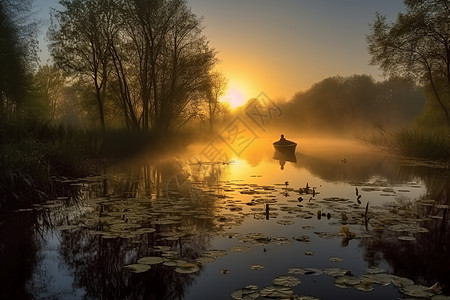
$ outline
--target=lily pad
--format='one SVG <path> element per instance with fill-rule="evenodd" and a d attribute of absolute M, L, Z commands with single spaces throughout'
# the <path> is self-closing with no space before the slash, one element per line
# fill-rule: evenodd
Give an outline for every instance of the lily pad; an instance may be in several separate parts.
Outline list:
<path fill-rule="evenodd" d="M 289 276 L 286 275 L 277 277 L 273 280 L 273 284 L 276 285 L 284 286 L 288 287 L 292 287 L 300 284 L 301 282 L 299 279 L 293 276 Z"/>
<path fill-rule="evenodd" d="M 137 262 L 140 264 L 144 264 L 151 265 L 163 263 L 163 261 L 164 261 L 162 257 L 150 256 L 151 257 L 146 257 L 140 258 Z"/>
<path fill-rule="evenodd" d="M 278 224 L 283 225 L 290 225 L 294 224 L 294 221 L 286 220 L 281 220 L 277 221 Z"/>
<path fill-rule="evenodd" d="M 279 298 L 284 299 L 289 298 L 292 294 L 293 296 L 293 291 L 291 288 L 283 286 L 277 286 L 273 285 L 275 286 L 267 286 L 260 290 L 260 294 L 262 297 L 273 298 Z"/>
<path fill-rule="evenodd" d="M 357 285 L 361 283 L 361 279 L 357 277 L 353 276 L 345 275 L 344 276 L 336 277 L 334 281 L 335 285 L 340 285 L 353 286 Z"/>
<path fill-rule="evenodd" d="M 235 246 L 230 249 L 230 252 L 243 253 L 249 252 L 251 249 L 250 247 L 244 246 Z"/>
<path fill-rule="evenodd" d="M 344 260 L 342 258 L 338 257 L 331 257 L 330 256 L 329 261 L 336 262 L 341 262 Z"/>
<path fill-rule="evenodd" d="M 399 290 L 404 294 L 412 297 L 423 298 L 428 298 L 433 296 L 435 294 L 431 292 L 430 292 L 429 288 L 421 285 L 407 285 L 409 286 L 402 287 L 401 286 Z"/>
<path fill-rule="evenodd" d="M 250 269 L 255 270 L 259 270 L 264 268 L 265 267 L 259 264 L 252 264 L 251 266 L 250 264 Z"/>
<path fill-rule="evenodd" d="M 339 268 L 326 268 L 328 269 L 324 269 L 323 272 L 325 274 L 334 277 L 339 277 L 350 274 L 350 271 L 345 269 Z"/>
<path fill-rule="evenodd" d="M 258 291 L 258 286 L 254 285 L 249 285 L 245 287 L 244 288 L 233 291 L 231 295 L 232 298 L 238 300 L 250 300 L 257 299 L 260 295 Z"/>
<path fill-rule="evenodd" d="M 180 265 L 175 269 L 175 272 L 183 274 L 187 274 L 194 273 L 198 272 L 200 270 L 197 264 L 191 263 L 184 263 Z"/>
<path fill-rule="evenodd" d="M 133 273 L 142 273 L 147 271 L 151 268 L 150 265 L 145 264 L 141 264 L 137 263 L 139 264 L 132 264 L 124 266 L 124 270 L 125 269 Z"/>

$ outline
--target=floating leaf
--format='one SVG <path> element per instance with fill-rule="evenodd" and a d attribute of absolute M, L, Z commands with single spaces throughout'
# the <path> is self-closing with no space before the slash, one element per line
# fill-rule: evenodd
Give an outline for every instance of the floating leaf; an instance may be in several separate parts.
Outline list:
<path fill-rule="evenodd" d="M 291 276 L 287 276 L 286 275 L 277 277 L 273 280 L 273 284 L 276 285 L 291 287 L 295 286 L 300 284 L 301 282 L 298 278 Z"/>
<path fill-rule="evenodd" d="M 356 289 L 360 291 L 366 292 L 373 291 L 374 289 L 374 287 L 368 282 L 361 282 L 361 283 L 354 286 L 355 288 Z"/>
<path fill-rule="evenodd" d="M 329 261 L 335 262 L 339 262 L 343 261 L 343 259 L 339 257 L 331 257 L 330 256 Z"/>
<path fill-rule="evenodd" d="M 199 271 L 199 268 L 197 264 L 189 263 L 182 263 L 184 264 L 180 264 L 175 270 L 175 272 L 185 274 L 195 273 Z"/>
<path fill-rule="evenodd" d="M 350 271 L 345 269 L 339 268 L 326 268 L 328 269 L 324 269 L 323 273 L 330 276 L 334 277 L 338 277 L 351 274 L 350 273 Z"/>
<path fill-rule="evenodd" d="M 357 277 L 353 276 L 345 275 L 344 276 L 336 277 L 334 281 L 335 285 L 343 285 L 350 286 L 357 285 L 361 283 L 361 279 Z"/>
<path fill-rule="evenodd" d="M 144 264 L 132 264 L 124 266 L 124 270 L 125 269 L 133 273 L 142 273 L 147 271 L 151 268 L 150 265 Z"/>
<path fill-rule="evenodd" d="M 140 258 L 137 262 L 140 264 L 144 264 L 151 265 L 163 263 L 163 261 L 164 261 L 162 257 L 150 256 L 152 257 L 146 257 Z"/>
<path fill-rule="evenodd" d="M 385 286 L 389 285 L 392 281 L 393 275 L 389 274 L 382 273 L 379 273 L 375 274 L 365 274 L 360 277 L 360 278 L 363 282 L 367 282 L 376 284 L 380 285 Z"/>
<path fill-rule="evenodd" d="M 232 298 L 238 300 L 250 300 L 257 299 L 260 295 L 258 291 L 258 286 L 254 285 L 249 285 L 245 287 L 244 288 L 233 291 L 231 295 Z"/>
<path fill-rule="evenodd" d="M 410 285 L 406 286 L 402 286 L 399 290 L 404 294 L 413 297 L 423 298 L 427 298 L 431 297 L 435 294 L 431 292 L 429 288 L 421 285 Z"/>
<path fill-rule="evenodd" d="M 244 246 L 235 246 L 230 249 L 230 252 L 243 253 L 249 252 L 251 249 L 250 247 Z"/>
<path fill-rule="evenodd" d="M 375 267 L 370 267 L 372 268 L 367 268 L 366 271 L 367 274 L 376 274 L 383 273 L 386 271 L 383 269 Z"/>
<path fill-rule="evenodd" d="M 293 296 L 293 291 L 291 288 L 282 286 L 268 286 L 261 289 L 260 294 L 262 297 L 273 298 L 289 298 L 292 294 Z"/>
<path fill-rule="evenodd" d="M 278 224 L 283 225 L 290 225 L 294 224 L 294 221 L 286 220 L 281 220 L 277 221 Z"/>
<path fill-rule="evenodd" d="M 407 236 L 398 236 L 399 241 L 400 240 L 407 241 L 416 241 L 416 238 L 415 237 Z"/>
<path fill-rule="evenodd" d="M 250 267 L 250 269 L 255 270 L 259 270 L 264 268 L 264 266 L 257 264 L 251 264 Z"/>
<path fill-rule="evenodd" d="M 294 237 L 295 240 L 301 242 L 306 243 L 310 243 L 310 237 L 305 235 L 300 236 Z"/>
<path fill-rule="evenodd" d="M 174 267 L 178 265 L 177 261 L 173 260 L 167 260 L 163 262 L 163 265 L 169 267 Z"/>

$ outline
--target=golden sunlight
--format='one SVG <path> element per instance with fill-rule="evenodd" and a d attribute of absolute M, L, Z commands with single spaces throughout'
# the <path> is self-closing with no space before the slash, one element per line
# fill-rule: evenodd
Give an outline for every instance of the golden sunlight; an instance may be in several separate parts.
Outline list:
<path fill-rule="evenodd" d="M 230 105 L 231 109 L 234 109 L 240 106 L 244 105 L 247 100 L 247 98 L 242 91 L 242 89 L 237 87 L 233 85 L 231 85 L 228 90 L 222 98 L 221 101 Z"/>

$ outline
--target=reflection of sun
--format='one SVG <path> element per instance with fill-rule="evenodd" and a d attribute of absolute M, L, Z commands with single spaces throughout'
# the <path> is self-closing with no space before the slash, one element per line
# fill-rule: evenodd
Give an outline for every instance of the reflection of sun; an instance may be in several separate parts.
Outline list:
<path fill-rule="evenodd" d="M 245 97 L 242 92 L 238 88 L 231 86 L 230 87 L 223 97 L 222 97 L 221 101 L 226 103 L 229 104 L 232 109 L 234 109 L 239 106 L 243 105 L 246 101 Z"/>

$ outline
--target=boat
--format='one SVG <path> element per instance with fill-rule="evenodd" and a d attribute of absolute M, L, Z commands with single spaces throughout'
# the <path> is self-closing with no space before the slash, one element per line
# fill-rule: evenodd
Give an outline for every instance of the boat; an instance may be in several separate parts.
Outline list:
<path fill-rule="evenodd" d="M 283 134 L 282 133 L 280 140 L 277 141 L 273 143 L 273 145 L 276 151 L 279 151 L 283 153 L 295 153 L 295 148 L 296 150 L 297 143 L 294 142 L 289 140 L 285 139 Z"/>

